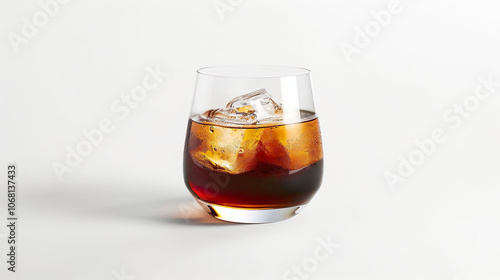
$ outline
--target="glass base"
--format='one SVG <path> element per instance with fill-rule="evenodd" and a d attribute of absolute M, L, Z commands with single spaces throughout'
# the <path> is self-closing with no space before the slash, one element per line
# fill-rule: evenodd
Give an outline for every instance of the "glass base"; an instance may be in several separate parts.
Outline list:
<path fill-rule="evenodd" d="M 238 223 L 270 223 L 284 220 L 293 217 L 302 211 L 308 204 L 282 208 L 240 208 L 220 205 L 206 202 L 199 199 L 196 199 L 203 209 L 215 218 L 226 221 Z"/>

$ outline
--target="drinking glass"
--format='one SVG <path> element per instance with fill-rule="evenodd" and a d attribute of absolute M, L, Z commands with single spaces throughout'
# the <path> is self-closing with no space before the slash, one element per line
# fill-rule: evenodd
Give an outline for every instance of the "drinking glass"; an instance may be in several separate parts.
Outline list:
<path fill-rule="evenodd" d="M 184 178 L 187 188 L 202 207 L 211 215 L 222 220 L 243 223 L 262 223 L 280 221 L 298 214 L 310 201 L 319 188 L 322 180 L 323 168 L 323 154 L 321 137 L 318 119 L 315 110 L 309 69 L 280 66 L 218 66 L 198 69 L 196 86 L 187 128 L 184 152 Z"/>

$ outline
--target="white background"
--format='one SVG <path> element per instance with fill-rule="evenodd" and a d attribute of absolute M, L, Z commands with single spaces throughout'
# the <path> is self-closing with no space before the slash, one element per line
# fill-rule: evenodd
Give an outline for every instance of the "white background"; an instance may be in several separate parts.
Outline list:
<path fill-rule="evenodd" d="M 473 94 L 481 76 L 500 80 L 500 5 L 495 1 L 400 0 L 401 11 L 348 61 L 339 47 L 342 42 L 353 45 L 357 27 L 363 29 L 373 20 L 371 13 L 387 8 L 388 0 L 317 1 L 273 0 L 232 1 L 232 9 L 219 16 L 211 0 L 171 1 L 120 1 L 74 0 L 62 6 L 58 13 L 15 51 L 8 34 L 22 35 L 23 17 L 31 19 L 40 8 L 38 1 L 4 0 L 0 2 L 0 114 L 1 226 L 6 222 L 6 183 L 7 163 L 18 163 L 18 273 L 6 272 L 7 227 L 0 226 L 1 279 L 137 279 L 281 279 L 288 270 L 312 258 L 319 239 L 329 237 L 340 246 L 306 275 L 311 279 L 376 279 L 435 280 L 498 279 L 500 275 L 500 177 L 499 88 L 476 107 L 457 129 L 443 119 L 443 113 Z M 326 165 L 323 185 L 310 205 L 298 216 L 280 223 L 257 225 L 236 225 L 217 222 L 192 205 L 193 200 L 183 183 L 181 162 L 185 130 L 197 71 L 199 67 L 228 64 L 272 64 L 306 67 L 312 70 L 316 104 L 322 127 Z M 66 146 L 74 147 L 83 140 L 82 131 L 96 128 L 103 118 L 111 119 L 116 128 L 70 173 L 65 173 L 60 183 L 52 168 L 53 162 L 65 163 Z M 407 158 L 416 148 L 414 140 L 428 138 L 435 127 L 444 129 L 447 139 L 392 191 L 383 175 L 388 171 L 397 174 L 400 156 Z M 171 74 L 122 121 L 109 105 L 143 81 L 147 66 L 158 66 Z"/>

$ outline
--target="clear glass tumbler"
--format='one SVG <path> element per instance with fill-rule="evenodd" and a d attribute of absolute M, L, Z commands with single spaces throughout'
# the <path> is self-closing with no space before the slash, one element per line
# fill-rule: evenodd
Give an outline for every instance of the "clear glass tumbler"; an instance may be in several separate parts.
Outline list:
<path fill-rule="evenodd" d="M 278 66 L 219 66 L 199 69 L 194 97 L 187 129 L 184 153 L 184 177 L 187 188 L 203 208 L 214 217 L 227 221 L 245 223 L 260 223 L 280 221 L 295 215 L 306 206 L 320 187 L 323 171 L 323 154 L 320 130 L 317 116 L 315 110 L 309 70 L 301 68 Z"/>

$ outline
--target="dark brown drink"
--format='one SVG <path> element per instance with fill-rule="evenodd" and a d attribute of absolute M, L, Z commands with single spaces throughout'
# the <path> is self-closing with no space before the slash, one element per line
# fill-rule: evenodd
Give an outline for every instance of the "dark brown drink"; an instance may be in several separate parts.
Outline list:
<path fill-rule="evenodd" d="M 184 176 L 186 185 L 190 191 L 197 199 L 212 204 L 242 208 L 281 208 L 305 204 L 311 199 L 318 189 L 321 183 L 323 170 L 323 154 L 318 119 L 314 118 L 300 123 L 273 125 L 245 125 L 236 127 L 194 120 L 190 119 L 187 131 L 184 156 Z"/>

